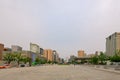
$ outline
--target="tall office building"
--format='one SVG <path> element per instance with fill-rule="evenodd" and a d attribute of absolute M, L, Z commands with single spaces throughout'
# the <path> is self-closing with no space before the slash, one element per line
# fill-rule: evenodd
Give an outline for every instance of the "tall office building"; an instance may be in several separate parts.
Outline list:
<path fill-rule="evenodd" d="M 84 50 L 79 50 L 78 53 L 78 58 L 81 57 L 85 57 L 85 55 Z"/>
<path fill-rule="evenodd" d="M 44 49 L 42 48 L 40 48 L 40 55 L 43 55 L 44 53 Z"/>
<path fill-rule="evenodd" d="M 111 56 L 113 56 L 114 55 L 116 50 L 120 50 L 120 32 L 115 32 L 115 33 L 106 38 L 106 55 Z"/>
<path fill-rule="evenodd" d="M 0 60 L 2 60 L 2 54 L 4 50 L 4 44 L 1 44 L 0 42 Z"/>
<path fill-rule="evenodd" d="M 57 51 L 53 50 L 54 60 L 55 62 L 59 62 L 59 53 L 58 55 Z"/>
<path fill-rule="evenodd" d="M 39 45 L 31 43 L 30 44 L 30 51 L 36 53 L 40 54 L 40 49 Z"/>
<path fill-rule="evenodd" d="M 11 47 L 13 52 L 15 52 L 22 51 L 22 47 L 16 45 L 12 45 Z"/>
<path fill-rule="evenodd" d="M 44 56 L 47 60 L 48 61 L 54 61 L 54 55 L 52 50 L 50 49 L 45 49 L 44 52 Z"/>

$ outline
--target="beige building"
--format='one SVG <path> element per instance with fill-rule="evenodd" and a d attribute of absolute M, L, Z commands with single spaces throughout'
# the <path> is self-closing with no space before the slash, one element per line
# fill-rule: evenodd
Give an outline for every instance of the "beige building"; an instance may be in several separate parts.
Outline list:
<path fill-rule="evenodd" d="M 78 53 L 78 58 L 81 57 L 85 57 L 85 55 L 84 50 L 79 50 Z"/>
<path fill-rule="evenodd" d="M 87 57 L 92 57 L 96 56 L 96 55 L 92 53 L 93 54 L 88 54 Z"/>
<path fill-rule="evenodd" d="M 1 44 L 0 42 L 0 60 L 2 60 L 2 53 L 4 50 L 4 44 Z"/>
<path fill-rule="evenodd" d="M 22 56 L 31 58 L 32 60 L 32 52 L 30 51 L 22 51 L 21 54 Z"/>
<path fill-rule="evenodd" d="M 21 55 L 25 57 L 28 57 L 32 59 L 32 62 L 34 62 L 37 57 L 39 57 L 37 54 L 30 51 L 25 51 L 25 50 L 21 52 Z"/>
<path fill-rule="evenodd" d="M 22 51 L 22 47 L 21 47 L 17 45 L 12 45 L 11 47 L 13 52 Z"/>
<path fill-rule="evenodd" d="M 49 49 L 45 49 L 44 52 L 44 56 L 47 60 L 48 61 L 54 61 L 54 57 L 53 50 Z"/>
<path fill-rule="evenodd" d="M 116 50 L 120 50 L 120 32 L 118 33 L 119 32 L 115 32 L 115 33 L 106 38 L 106 55 L 111 56 L 113 56 L 114 55 Z"/>

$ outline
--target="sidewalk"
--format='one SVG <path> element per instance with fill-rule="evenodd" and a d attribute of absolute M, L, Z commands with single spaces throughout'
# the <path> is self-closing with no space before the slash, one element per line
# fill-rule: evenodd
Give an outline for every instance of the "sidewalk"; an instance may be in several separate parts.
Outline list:
<path fill-rule="evenodd" d="M 106 68 L 103 66 L 100 67 L 96 66 L 92 68 L 95 68 L 96 70 L 107 71 L 108 72 L 120 74 L 120 70 L 115 70 L 115 68 Z"/>

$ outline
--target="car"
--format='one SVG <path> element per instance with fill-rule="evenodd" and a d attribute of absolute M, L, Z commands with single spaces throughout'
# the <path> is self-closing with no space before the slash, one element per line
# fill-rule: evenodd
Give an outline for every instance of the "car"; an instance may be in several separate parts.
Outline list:
<path fill-rule="evenodd" d="M 6 65 L 0 66 L 0 70 L 1 69 L 9 68 L 11 66 L 8 64 L 4 64 Z"/>
<path fill-rule="evenodd" d="M 0 70 L 1 69 L 7 68 L 4 66 L 0 66 Z"/>
<path fill-rule="evenodd" d="M 20 67 L 25 67 L 25 64 L 20 64 Z"/>

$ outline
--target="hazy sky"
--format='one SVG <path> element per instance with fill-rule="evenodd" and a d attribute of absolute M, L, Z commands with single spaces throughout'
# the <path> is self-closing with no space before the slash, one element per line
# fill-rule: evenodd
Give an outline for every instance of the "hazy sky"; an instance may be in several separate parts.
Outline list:
<path fill-rule="evenodd" d="M 41 48 L 49 48 L 57 50 L 61 57 L 66 57 L 72 54 L 73 54 L 77 55 L 77 51 L 83 49 L 81 50 L 85 50 L 86 53 L 95 53 L 95 51 L 105 51 L 105 38 L 115 32 L 120 32 L 120 0 L 0 0 L 0 43 L 4 43 L 6 47 L 11 47 L 12 43 L 14 45 L 18 45 L 23 47 L 23 49 L 29 49 L 29 43 L 31 42 L 39 44 Z"/>

